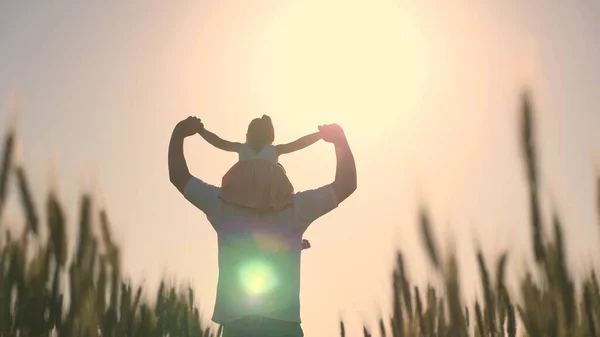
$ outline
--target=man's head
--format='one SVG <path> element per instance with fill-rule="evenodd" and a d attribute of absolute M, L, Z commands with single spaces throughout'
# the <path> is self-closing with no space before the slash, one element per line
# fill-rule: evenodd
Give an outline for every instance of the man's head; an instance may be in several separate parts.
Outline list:
<path fill-rule="evenodd" d="M 282 164 L 278 163 L 276 164 L 282 169 L 283 173 L 287 175 L 286 171 Z"/>

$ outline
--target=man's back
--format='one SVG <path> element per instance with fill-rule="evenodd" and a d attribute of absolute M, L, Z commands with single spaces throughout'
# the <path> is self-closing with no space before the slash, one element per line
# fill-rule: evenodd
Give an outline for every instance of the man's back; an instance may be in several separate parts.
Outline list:
<path fill-rule="evenodd" d="M 185 197 L 203 211 L 218 235 L 219 261 L 219 277 L 213 321 L 226 324 L 243 317 L 254 315 L 292 322 L 300 322 L 299 302 L 300 280 L 300 257 L 302 236 L 307 227 L 317 218 L 336 208 L 338 204 L 334 191 L 330 185 L 317 189 L 294 194 L 294 206 L 276 213 L 260 213 L 222 202 L 218 197 L 218 188 L 192 177 L 185 190 Z"/>

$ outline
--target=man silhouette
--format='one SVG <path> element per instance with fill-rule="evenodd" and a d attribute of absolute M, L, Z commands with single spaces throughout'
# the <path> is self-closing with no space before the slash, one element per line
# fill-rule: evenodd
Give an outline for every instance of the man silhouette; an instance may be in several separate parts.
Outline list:
<path fill-rule="evenodd" d="M 335 145 L 337 163 L 335 180 L 330 184 L 311 190 L 295 193 L 292 206 L 276 213 L 261 213 L 223 202 L 219 197 L 220 189 L 193 176 L 189 172 L 183 151 L 184 139 L 197 133 L 203 126 L 199 118 L 189 117 L 177 124 L 171 136 L 168 158 L 170 181 L 187 200 L 203 212 L 217 233 L 219 274 L 216 302 L 212 320 L 224 326 L 223 337 L 302 337 L 299 294 L 300 286 L 300 259 L 303 233 L 313 221 L 334 209 L 356 190 L 357 183 L 355 162 L 342 128 L 335 124 L 318 127 L 324 140 Z"/>

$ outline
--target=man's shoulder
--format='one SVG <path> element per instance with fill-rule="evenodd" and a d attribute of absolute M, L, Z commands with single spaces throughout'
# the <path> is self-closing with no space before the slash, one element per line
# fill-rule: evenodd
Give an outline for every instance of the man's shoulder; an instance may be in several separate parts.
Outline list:
<path fill-rule="evenodd" d="M 207 183 L 193 176 L 192 176 L 185 185 L 184 192 L 184 197 L 191 203 L 206 214 L 208 217 L 220 209 L 221 200 L 220 197 L 220 188 L 216 186 Z"/>
<path fill-rule="evenodd" d="M 334 209 L 338 207 L 339 203 L 334 190 L 331 184 L 329 184 L 318 188 L 307 190 L 295 193 L 293 196 L 293 206 L 296 217 L 305 222 L 309 223 L 324 215 Z"/>
<path fill-rule="evenodd" d="M 331 183 L 317 188 L 298 191 L 293 194 L 293 198 L 294 202 L 298 201 L 302 201 L 302 199 L 320 199 L 324 197 L 335 197 L 335 192 Z"/>
<path fill-rule="evenodd" d="M 192 175 L 185 185 L 184 194 L 213 194 L 217 191 L 220 191 L 220 187 L 210 184 Z"/>

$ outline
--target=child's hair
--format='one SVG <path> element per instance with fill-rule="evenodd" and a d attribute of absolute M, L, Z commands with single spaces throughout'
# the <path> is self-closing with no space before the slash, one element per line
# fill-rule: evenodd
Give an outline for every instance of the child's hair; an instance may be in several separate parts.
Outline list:
<path fill-rule="evenodd" d="M 272 144 L 274 140 L 274 129 L 271 118 L 264 114 L 261 118 L 256 118 L 251 121 L 248 127 L 246 138 L 247 143 L 256 151 L 260 151 L 263 147 L 269 144 Z"/>

